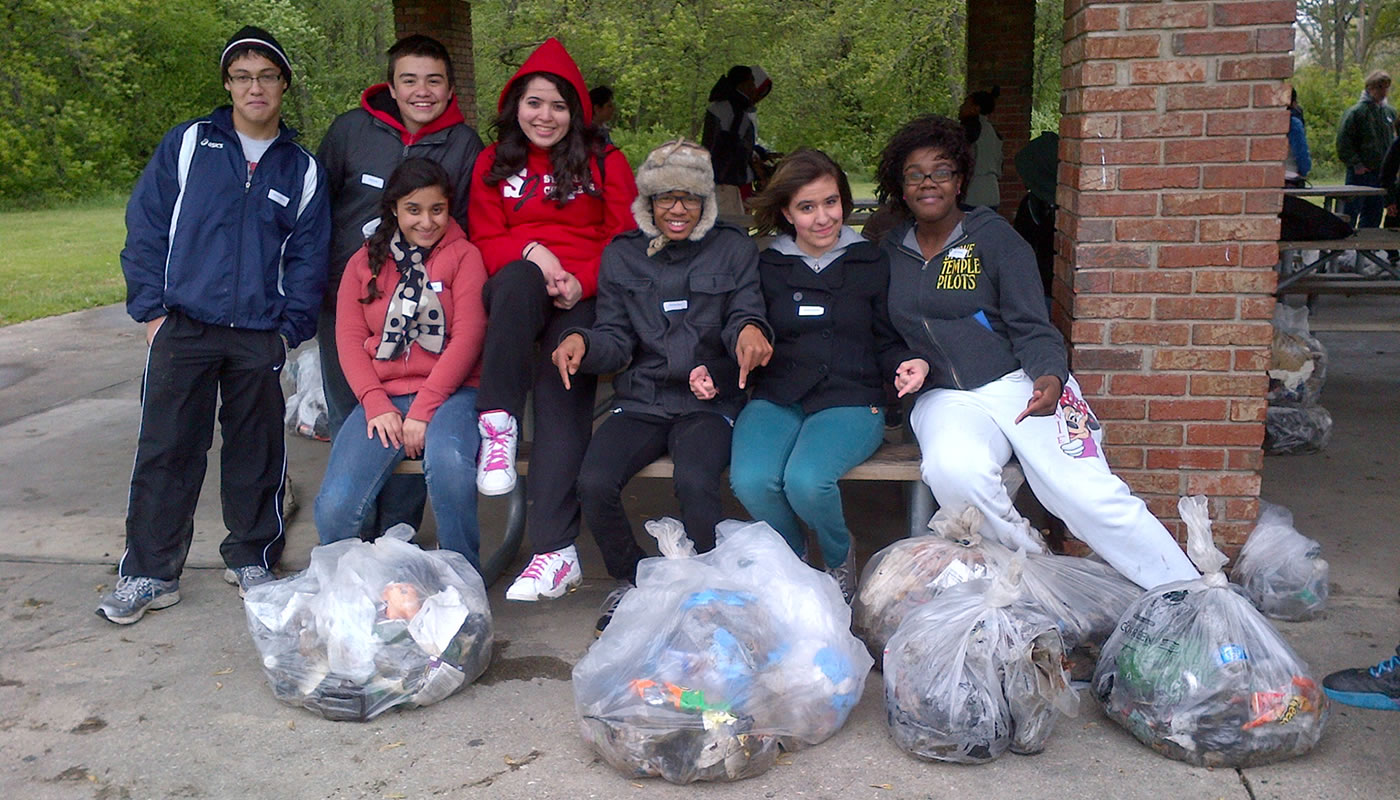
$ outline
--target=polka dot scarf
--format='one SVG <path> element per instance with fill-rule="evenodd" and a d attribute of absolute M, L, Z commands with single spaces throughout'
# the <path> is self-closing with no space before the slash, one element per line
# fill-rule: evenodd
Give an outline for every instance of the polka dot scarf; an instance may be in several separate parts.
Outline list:
<path fill-rule="evenodd" d="M 444 311 L 436 291 L 428 285 L 424 264 L 431 249 L 404 245 L 399 232 L 395 233 L 388 247 L 401 277 L 387 310 L 383 334 L 375 356 L 379 360 L 390 360 L 406 353 L 410 344 L 416 343 L 428 352 L 441 353 L 445 343 Z"/>

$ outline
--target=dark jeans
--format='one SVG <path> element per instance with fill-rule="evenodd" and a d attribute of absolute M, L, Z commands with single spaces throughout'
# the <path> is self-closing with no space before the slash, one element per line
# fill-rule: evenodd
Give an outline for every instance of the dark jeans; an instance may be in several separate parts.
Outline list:
<path fill-rule="evenodd" d="M 427 496 L 427 489 L 424 476 L 415 474 L 395 474 L 390 476 L 379 493 L 376 501 L 365 513 L 361 535 L 367 539 L 373 539 L 398 523 L 406 523 L 417 529 L 421 528 Z M 350 413 L 358 406 L 358 402 L 340 366 L 335 335 L 336 314 L 334 309 L 323 309 L 319 317 L 316 339 L 320 348 L 323 384 L 326 399 L 331 437 L 334 442 Z"/>
<path fill-rule="evenodd" d="M 1379 228 L 1381 221 L 1386 198 L 1379 197 L 1350 198 L 1346 204 L 1346 212 L 1352 217 L 1354 228 Z M 1347 167 L 1345 183 L 1350 185 L 1381 187 L 1380 170 L 1372 170 L 1360 175 L 1355 174 L 1352 167 Z"/>
<path fill-rule="evenodd" d="M 526 488 L 528 508 L 527 533 L 535 554 L 556 551 L 573 544 L 579 534 L 581 517 L 576 478 L 591 436 L 596 377 L 579 373 L 572 378 L 572 388 L 566 390 L 550 357 L 564 331 L 574 327 L 588 328 L 594 322 L 595 302 L 591 297 L 564 311 L 553 306 L 542 274 L 536 265 L 524 260 L 509 263 L 484 284 L 483 298 L 489 318 L 482 356 L 482 373 L 477 399 L 478 411 L 505 410 L 521 422 L 527 394 L 533 389 L 533 451 Z"/>
<path fill-rule="evenodd" d="M 217 406 L 222 435 L 220 488 L 224 522 L 229 532 L 219 548 L 227 567 L 258 565 L 270 569 L 277 563 L 285 544 L 282 501 L 286 464 L 282 424 L 283 398 L 279 380 L 287 352 L 278 331 L 261 331 L 206 324 L 172 311 L 158 329 L 149 350 L 142 391 L 142 411 L 126 521 L 126 550 L 119 565 L 119 574 L 169 580 L 179 578 L 193 537 L 195 510 L 205 474 Z"/>
<path fill-rule="evenodd" d="M 674 462 L 674 492 L 680 504 L 682 521 L 698 552 L 707 552 L 715 547 L 715 527 L 722 518 L 721 475 L 730 462 L 732 424 L 720 414 L 707 412 L 692 413 L 669 419 L 637 413 L 617 411 L 603 421 L 589 447 L 577 480 L 584 516 L 600 548 L 610 577 L 635 581 L 637 563 L 647 555 L 637 543 L 621 500 L 622 490 L 637 472 L 669 451 Z"/>

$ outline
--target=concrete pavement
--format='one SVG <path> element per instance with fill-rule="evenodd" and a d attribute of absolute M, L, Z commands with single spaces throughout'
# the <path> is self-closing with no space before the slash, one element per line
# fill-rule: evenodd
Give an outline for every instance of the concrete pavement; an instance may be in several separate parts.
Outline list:
<path fill-rule="evenodd" d="M 386 714 L 367 724 L 332 723 L 273 699 L 248 634 L 236 592 L 220 580 L 217 457 L 212 459 L 180 604 L 126 628 L 109 624 L 91 613 L 122 549 L 124 505 L 137 421 L 137 395 L 144 351 L 139 328 L 114 306 L 0 329 L 0 636 L 0 795 L 31 798 L 415 798 L 441 796 L 544 798 L 682 797 L 701 790 L 711 797 L 906 798 L 1323 798 L 1400 798 L 1400 715 L 1337 707 L 1320 747 L 1303 759 L 1247 770 L 1195 768 L 1160 757 L 1103 717 L 1086 696 L 1079 719 L 1062 719 L 1045 753 L 973 767 L 923 763 L 897 749 L 886 732 L 879 673 L 871 673 L 864 697 L 845 728 L 828 743 L 784 757 L 776 768 L 748 782 L 690 788 L 625 778 L 595 758 L 578 736 L 568 673 L 589 645 L 596 608 L 610 586 L 592 544 L 583 548 L 585 588 L 562 600 L 536 605 L 504 602 L 502 583 L 491 590 L 498 648 L 492 666 L 478 683 L 433 707 Z M 1400 334 L 1396 333 L 1323 333 L 1332 358 L 1323 401 L 1337 422 L 1330 448 L 1320 455 L 1266 458 L 1263 496 L 1292 508 L 1301 531 L 1321 541 L 1334 581 L 1330 611 L 1324 620 L 1277 625 L 1317 673 L 1377 662 L 1400 640 L 1400 553 L 1395 479 L 1400 472 Z M 856 483 L 845 494 L 862 560 L 901 533 L 900 495 L 895 486 Z M 288 452 L 303 502 L 314 496 L 328 447 L 294 438 Z M 1326 298 L 1318 319 L 1397 319 L 1394 299 Z M 637 520 L 670 510 L 669 483 L 639 480 L 629 490 Z M 306 508 L 291 524 L 284 567 L 303 567 L 316 536 Z M 484 502 L 482 519 L 488 540 L 501 526 L 503 507 Z"/>

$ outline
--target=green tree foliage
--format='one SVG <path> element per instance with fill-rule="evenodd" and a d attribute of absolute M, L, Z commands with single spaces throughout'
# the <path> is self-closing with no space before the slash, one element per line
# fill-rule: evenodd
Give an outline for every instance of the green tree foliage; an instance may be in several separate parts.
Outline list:
<path fill-rule="evenodd" d="M 762 142 L 782 152 L 801 145 L 825 148 L 853 172 L 868 172 L 886 136 L 915 113 L 953 113 L 964 91 L 965 0 L 820 0 L 802 3 L 774 3 L 761 0 L 550 0 L 478 0 L 472 4 L 480 120 L 493 119 L 499 89 L 533 48 L 548 35 L 558 36 L 579 63 L 588 83 L 612 85 L 619 112 L 612 136 L 634 163 L 668 135 L 698 137 L 710 87 L 734 64 L 760 64 L 773 77 L 773 93 L 759 105 L 759 131 Z"/>
<path fill-rule="evenodd" d="M 289 123 L 303 131 L 303 143 L 313 147 L 335 114 L 352 106 L 365 84 L 382 79 L 383 55 L 393 37 L 391 0 L 227 0 L 173 3 L 163 0 L 5 0 L 0 3 L 0 169 L 0 208 L 32 207 L 129 189 L 164 132 L 177 122 L 206 113 L 229 99 L 219 82 L 218 57 L 230 33 L 251 22 L 271 30 L 291 55 L 297 76 L 284 108 Z"/>

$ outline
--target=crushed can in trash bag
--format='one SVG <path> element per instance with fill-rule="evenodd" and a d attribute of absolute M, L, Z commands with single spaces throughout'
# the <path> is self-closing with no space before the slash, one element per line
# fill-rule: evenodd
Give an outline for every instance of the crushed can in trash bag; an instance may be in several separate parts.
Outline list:
<path fill-rule="evenodd" d="M 1105 645 L 1091 685 L 1106 714 L 1147 745 L 1166 756 L 1200 766 L 1245 767 L 1268 763 L 1308 753 L 1321 737 L 1329 714 L 1328 702 L 1306 664 L 1249 601 L 1231 588 L 1221 571 L 1227 559 L 1212 544 L 1206 498 L 1188 496 L 1178 504 L 1188 531 L 1188 553 L 1202 574 L 1200 579 L 1166 584 L 1147 592 L 1127 610 L 1116 631 Z"/>
<path fill-rule="evenodd" d="M 780 751 L 815 745 L 839 730 L 860 696 L 873 661 L 850 631 L 849 610 L 831 577 L 802 563 L 778 534 L 763 522 L 728 531 L 712 552 L 694 556 L 692 548 L 676 547 L 675 520 L 647 524 L 673 557 L 644 559 L 638 567 L 637 586 L 622 598 L 606 630 L 572 672 L 582 737 L 612 766 L 630 777 L 660 777 L 673 783 L 740 780 L 760 774 L 773 766 Z"/>
<path fill-rule="evenodd" d="M 1063 666 L 1063 645 L 1057 625 L 1024 595 L 1020 582 L 1025 553 L 1019 553 L 991 579 L 978 579 L 949 588 L 908 615 L 888 643 L 883 666 L 887 721 L 896 744 L 917 757 L 933 760 L 975 764 L 989 762 L 1009 750 L 1026 755 L 1044 750 L 1058 714 L 1077 715 L 1078 700 Z"/>
<path fill-rule="evenodd" d="M 1294 526 L 1292 513 L 1282 506 L 1262 501 L 1259 519 L 1243 546 L 1231 576 L 1255 606 L 1267 616 L 1288 621 L 1303 621 L 1319 617 L 1325 610 L 1329 592 L 1329 564 L 1322 556 L 1319 543 L 1303 535 Z"/>
<path fill-rule="evenodd" d="M 1276 455 L 1313 453 L 1325 449 L 1330 440 L 1334 422 L 1327 409 L 1319 405 L 1293 407 L 1269 406 L 1266 410 L 1264 448 L 1265 454 Z"/>
<path fill-rule="evenodd" d="M 248 625 L 275 697 L 337 721 L 366 721 L 395 706 L 416 707 L 436 703 L 478 678 L 490 661 L 493 637 L 489 605 L 481 578 L 462 555 L 448 550 L 424 551 L 409 542 L 414 532 L 410 526 L 398 525 L 372 544 L 352 538 L 313 548 L 310 567 L 303 573 L 251 588 L 244 599 Z"/>

